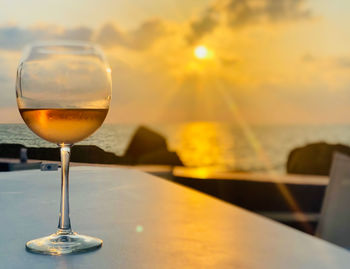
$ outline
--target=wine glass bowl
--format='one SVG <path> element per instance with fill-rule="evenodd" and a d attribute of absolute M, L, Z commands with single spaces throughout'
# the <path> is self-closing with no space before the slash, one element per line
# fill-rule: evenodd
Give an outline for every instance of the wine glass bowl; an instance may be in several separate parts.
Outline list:
<path fill-rule="evenodd" d="M 102 52 L 97 46 L 90 43 L 65 41 L 54 41 L 37 43 L 27 47 L 17 68 L 16 92 L 17 102 L 20 113 L 27 126 L 40 137 L 48 141 L 59 145 L 61 154 L 61 199 L 58 228 L 56 233 L 42 238 L 32 240 L 26 243 L 26 247 L 29 251 L 43 254 L 58 255 L 87 251 L 98 248 L 102 245 L 102 240 L 88 236 L 80 235 L 72 231 L 69 214 L 69 193 L 68 195 L 70 149 L 73 144 L 82 140 L 89 136 L 101 126 L 108 112 L 111 96 L 111 70 Z"/>
<path fill-rule="evenodd" d="M 60 41 L 62 42 L 55 42 L 38 43 L 27 48 L 18 67 L 16 92 L 18 108 L 24 121 L 31 130 L 42 138 L 50 142 L 70 144 L 80 141 L 92 134 L 103 123 L 108 111 L 111 95 L 111 82 L 110 75 L 111 71 L 100 49 L 93 45 L 88 43 Z"/>

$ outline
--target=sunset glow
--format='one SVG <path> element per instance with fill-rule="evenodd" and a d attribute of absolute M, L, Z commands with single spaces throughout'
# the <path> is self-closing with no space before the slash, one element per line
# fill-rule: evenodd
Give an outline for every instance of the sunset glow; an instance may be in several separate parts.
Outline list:
<path fill-rule="evenodd" d="M 140 122 L 225 121 L 232 118 L 232 112 L 224 99 L 216 93 L 220 89 L 233 96 L 242 115 L 248 124 L 263 123 L 275 124 L 324 123 L 335 123 L 350 122 L 349 88 L 350 80 L 348 75 L 350 56 L 348 50 L 350 39 L 343 26 L 349 20 L 346 11 L 350 6 L 347 1 L 342 0 L 336 5 L 311 0 L 297 1 L 292 0 L 276 1 L 243 1 L 241 6 L 234 0 L 223 1 L 211 0 L 198 3 L 183 0 L 162 2 L 141 0 L 142 10 L 129 2 L 101 0 L 99 12 L 95 12 L 96 6 L 89 2 L 77 1 L 84 4 L 84 12 L 79 8 L 80 4 L 71 5 L 68 0 L 58 1 L 60 9 L 49 10 L 42 6 L 28 15 L 25 11 L 31 8 L 29 2 L 23 1 L 9 5 L 0 22 L 0 89 L 1 93 L 0 108 L 0 122 L 21 122 L 13 95 L 16 68 L 22 48 L 28 43 L 38 40 L 53 39 L 76 39 L 98 43 L 106 55 L 112 70 L 111 75 L 115 92 L 107 122 L 122 123 Z M 68 6 L 75 16 L 63 15 Z"/>

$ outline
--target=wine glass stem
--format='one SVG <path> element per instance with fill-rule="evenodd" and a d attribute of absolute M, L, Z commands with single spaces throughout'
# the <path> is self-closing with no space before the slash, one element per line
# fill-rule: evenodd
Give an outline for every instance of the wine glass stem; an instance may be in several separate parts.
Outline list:
<path fill-rule="evenodd" d="M 70 233 L 71 231 L 71 226 L 69 212 L 69 169 L 70 155 L 71 145 L 64 144 L 60 144 L 61 164 L 61 199 L 59 219 L 58 228 L 58 233 Z"/>

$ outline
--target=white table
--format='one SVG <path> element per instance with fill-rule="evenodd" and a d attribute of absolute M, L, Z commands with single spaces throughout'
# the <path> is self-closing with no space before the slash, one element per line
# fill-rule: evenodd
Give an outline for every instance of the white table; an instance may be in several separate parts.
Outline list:
<path fill-rule="evenodd" d="M 24 171 L 0 173 L 0 268 L 124 268 L 248 268 L 269 269 L 294 268 L 299 269 L 350 268 L 350 255 L 348 251 L 331 244 L 195 191 L 153 176 L 131 169 L 87 167 L 73 167 L 71 171 L 71 217 L 73 229 L 80 233 L 95 236 L 105 240 L 102 248 L 94 252 L 67 256 L 45 256 L 26 252 L 24 246 L 26 241 L 54 232 L 57 224 L 59 201 L 59 172 Z"/>

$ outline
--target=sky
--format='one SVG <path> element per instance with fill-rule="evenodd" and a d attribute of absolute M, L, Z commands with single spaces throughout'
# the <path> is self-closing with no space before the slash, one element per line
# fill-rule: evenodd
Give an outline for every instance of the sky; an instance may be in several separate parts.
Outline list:
<path fill-rule="evenodd" d="M 219 121 L 231 123 L 242 122 L 252 124 L 323 124 L 350 123 L 350 33 L 348 11 L 350 7 L 349 1 L 343 0 L 328 1 L 324 0 L 172 0 L 121 0 L 117 1 L 97 0 L 48 0 L 44 1 L 0 0 L 0 104 L 0 123 L 13 123 L 22 122 L 17 110 L 14 90 L 16 71 L 22 48 L 27 44 L 35 40 L 66 39 L 87 40 L 101 45 L 112 68 L 113 92 L 110 112 L 106 121 L 112 123 L 168 123 L 190 121 Z M 193 52 L 200 46 L 205 47 L 206 53 L 202 59 Z"/>

